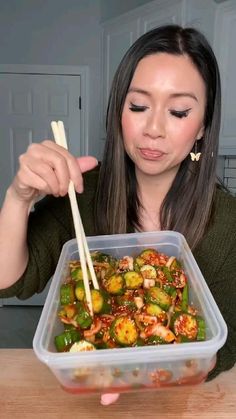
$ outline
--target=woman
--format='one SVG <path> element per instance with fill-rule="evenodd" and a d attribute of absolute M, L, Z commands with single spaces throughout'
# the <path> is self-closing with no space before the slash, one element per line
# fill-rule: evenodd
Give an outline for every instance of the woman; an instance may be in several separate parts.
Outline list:
<path fill-rule="evenodd" d="M 77 159 L 49 140 L 30 146 L 25 154 L 20 157 L 20 168 L 8 190 L 1 213 L 0 228 L 1 285 L 0 298 L 15 295 L 22 299 L 30 297 L 33 293 L 42 291 L 55 269 L 63 243 L 74 236 L 73 226 L 67 194 L 69 178 L 73 180 L 78 194 L 78 202 L 87 235 L 170 229 L 181 232 L 186 238 L 227 323 L 229 334 L 225 345 L 218 355 L 216 366 L 208 377 L 212 378 L 222 371 L 232 367 L 236 359 L 235 273 L 236 269 L 236 200 L 217 185 L 216 168 L 220 122 L 220 77 L 215 57 L 207 41 L 198 31 L 171 25 L 152 30 L 137 40 L 125 55 L 116 73 L 111 91 L 107 115 L 107 139 L 101 166 L 87 173 L 82 180 L 81 174 L 95 167 L 98 163 L 91 157 Z M 29 215 L 32 202 L 39 193 L 51 195 L 40 201 Z"/>

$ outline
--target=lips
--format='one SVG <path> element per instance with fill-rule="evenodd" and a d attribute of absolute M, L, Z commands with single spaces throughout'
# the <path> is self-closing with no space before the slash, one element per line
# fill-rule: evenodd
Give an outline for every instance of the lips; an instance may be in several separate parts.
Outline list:
<path fill-rule="evenodd" d="M 161 152 L 163 151 L 150 149 L 144 148 L 139 148 L 140 152 L 143 157 L 147 159 L 154 160 L 161 158 L 165 153 Z"/>

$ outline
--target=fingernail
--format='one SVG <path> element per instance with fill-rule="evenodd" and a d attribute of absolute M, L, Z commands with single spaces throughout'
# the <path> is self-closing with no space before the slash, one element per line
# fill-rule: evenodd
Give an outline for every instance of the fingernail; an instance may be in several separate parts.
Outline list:
<path fill-rule="evenodd" d="M 107 393 L 109 394 L 105 394 L 101 395 L 101 404 L 104 405 L 109 405 L 117 401 L 119 397 L 119 394 L 115 393 L 110 393 L 112 394 Z"/>
<path fill-rule="evenodd" d="M 82 193 L 83 191 L 83 186 L 82 185 L 78 185 L 76 188 L 76 190 L 78 193 Z"/>

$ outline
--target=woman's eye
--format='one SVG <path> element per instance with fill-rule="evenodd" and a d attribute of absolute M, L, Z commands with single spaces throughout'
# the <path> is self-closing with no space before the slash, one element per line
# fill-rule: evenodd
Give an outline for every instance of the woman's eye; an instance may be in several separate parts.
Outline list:
<path fill-rule="evenodd" d="M 188 116 L 189 112 L 192 109 L 190 108 L 182 111 L 172 110 L 170 111 L 171 115 L 172 115 L 178 118 L 183 118 Z"/>
<path fill-rule="evenodd" d="M 132 103 L 131 103 L 129 107 L 129 109 L 133 112 L 142 112 L 146 110 L 147 108 L 147 106 L 142 106 L 136 105 Z"/>

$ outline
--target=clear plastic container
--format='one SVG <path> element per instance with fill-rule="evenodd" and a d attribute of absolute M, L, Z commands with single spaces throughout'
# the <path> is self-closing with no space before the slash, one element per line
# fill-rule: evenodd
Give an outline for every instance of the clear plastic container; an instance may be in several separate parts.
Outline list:
<path fill-rule="evenodd" d="M 98 250 L 119 257 L 136 255 L 146 248 L 153 248 L 168 255 L 177 257 L 183 264 L 184 269 L 188 277 L 190 300 L 206 321 L 207 329 L 206 341 L 165 345 L 111 349 L 74 353 L 57 353 L 54 344 L 54 337 L 64 331 L 63 326 L 58 317 L 58 311 L 60 307 L 60 287 L 68 274 L 68 261 L 79 257 L 75 238 L 64 245 L 33 340 L 33 347 L 37 357 L 51 369 L 64 389 L 73 393 L 98 392 L 118 392 L 160 388 L 188 384 L 196 384 L 204 381 L 215 362 L 217 352 L 225 343 L 227 335 L 227 327 L 184 237 L 179 233 L 168 231 L 162 232 L 155 232 L 89 237 L 88 242 L 90 250 Z"/>

